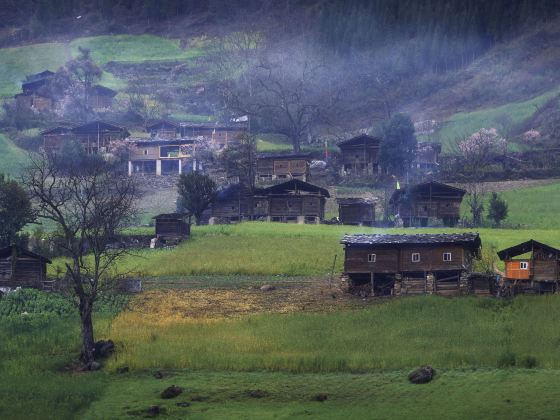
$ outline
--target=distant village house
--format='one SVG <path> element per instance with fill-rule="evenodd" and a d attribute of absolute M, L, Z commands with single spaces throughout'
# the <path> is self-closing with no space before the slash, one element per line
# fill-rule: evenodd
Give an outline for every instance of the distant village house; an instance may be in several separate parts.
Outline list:
<path fill-rule="evenodd" d="M 379 172 L 378 158 L 381 139 L 363 134 L 338 143 L 342 155 L 343 175 L 360 176 L 373 175 Z"/>
<path fill-rule="evenodd" d="M 410 185 L 403 188 L 395 190 L 390 199 L 389 203 L 392 209 L 393 214 L 398 216 L 402 221 L 405 227 L 425 227 L 435 222 L 451 227 L 456 225 L 460 217 L 460 208 L 463 197 L 466 193 L 465 190 L 437 182 L 432 181 L 415 185 Z"/>
<path fill-rule="evenodd" d="M 130 135 L 127 129 L 110 123 L 98 120 L 78 125 L 73 125 L 63 124 L 44 131 L 41 134 L 43 138 L 43 146 L 45 150 L 56 151 L 60 150 L 65 142 L 77 142 L 81 144 L 86 153 L 91 154 L 106 153 L 111 141 L 124 140 Z"/>
<path fill-rule="evenodd" d="M 307 182 L 309 178 L 311 155 L 310 153 L 294 153 L 289 152 L 285 153 L 260 153 L 257 155 L 256 174 L 257 181 L 264 182 L 279 180 L 283 180 L 296 179 Z"/>

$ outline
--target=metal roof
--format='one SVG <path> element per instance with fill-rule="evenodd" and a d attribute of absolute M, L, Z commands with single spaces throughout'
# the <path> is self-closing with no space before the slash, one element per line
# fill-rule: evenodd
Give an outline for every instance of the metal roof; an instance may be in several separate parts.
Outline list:
<path fill-rule="evenodd" d="M 527 241 L 500 251 L 497 253 L 500 259 L 500 260 L 504 260 L 533 251 L 535 248 L 543 250 L 552 254 L 560 255 L 560 250 L 532 239 Z"/>

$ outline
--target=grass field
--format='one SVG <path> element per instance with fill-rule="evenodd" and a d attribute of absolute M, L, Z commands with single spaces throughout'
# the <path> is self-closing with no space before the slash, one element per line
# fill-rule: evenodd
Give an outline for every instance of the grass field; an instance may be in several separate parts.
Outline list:
<path fill-rule="evenodd" d="M 508 226 L 518 226 L 523 228 L 544 229 L 560 229 L 560 219 L 557 214 L 560 214 L 560 181 L 546 185 L 515 189 L 501 192 L 500 194 L 508 205 L 508 217 L 503 223 Z M 469 212 L 466 200 L 463 200 L 461 211 L 462 215 L 469 218 Z"/>
<path fill-rule="evenodd" d="M 10 140 L 4 134 L 0 134 L 0 173 L 8 174 L 12 177 L 17 177 L 25 165 L 27 157 L 26 152 L 19 148 Z"/>
<path fill-rule="evenodd" d="M 195 226 L 190 240 L 173 249 L 142 250 L 122 261 L 117 269 L 121 272 L 149 277 L 195 275 L 205 274 L 236 275 L 277 275 L 300 276 L 316 275 L 323 276 L 329 274 L 335 254 L 338 254 L 336 272 L 340 272 L 342 268 L 342 247 L 339 243 L 344 233 L 402 233 L 457 232 L 461 229 L 380 229 L 346 226 L 281 224 L 274 223 L 251 222 L 233 225 Z M 560 246 L 558 231 L 550 230 L 479 229 L 484 247 L 501 249 L 532 238 L 536 239 L 554 246 Z M 139 233 L 153 233 L 153 227 L 134 230 Z M 57 264 L 53 264 L 50 269 L 55 270 Z"/>
<path fill-rule="evenodd" d="M 27 75 L 47 69 L 55 71 L 72 57 L 77 57 L 79 47 L 89 48 L 96 63 L 101 66 L 111 61 L 130 62 L 142 62 L 152 60 L 184 60 L 193 58 L 203 54 L 209 43 L 202 39 L 193 41 L 189 47 L 183 48 L 179 45 L 179 40 L 150 35 L 106 35 L 100 36 L 75 39 L 68 43 L 56 42 L 0 49 L 0 97 L 12 96 L 21 90 L 21 82 Z M 110 87 L 118 89 L 125 86 L 125 82 L 117 79 L 109 73 L 105 72 L 103 76 L 102 83 Z"/>
<path fill-rule="evenodd" d="M 426 386 L 411 385 L 406 380 L 407 371 L 400 370 L 367 374 L 295 374 L 254 372 L 242 373 L 199 371 L 172 371 L 163 379 L 154 379 L 150 371 L 140 375 L 119 375 L 112 378 L 103 396 L 95 401 L 82 418 L 89 419 L 126 418 L 142 417 L 148 407 L 156 405 L 166 409 L 165 418 L 222 419 L 275 419 L 310 418 L 333 419 L 347 418 L 356 419 L 403 419 L 407 418 L 428 419 L 474 419 L 478 418 L 509 419 L 517 418 L 544 419 L 557 417 L 559 391 L 556 384 L 560 379 L 560 372 L 555 370 L 480 370 L 441 371 L 433 382 Z M 163 388 L 175 383 L 185 389 L 183 394 L 171 401 L 159 399 L 159 394 Z M 255 390 L 264 391 L 265 397 L 252 399 L 251 392 Z M 313 399 L 320 394 L 328 396 L 326 401 L 318 402 Z M 190 407 L 178 407 L 177 402 L 188 402 Z"/>

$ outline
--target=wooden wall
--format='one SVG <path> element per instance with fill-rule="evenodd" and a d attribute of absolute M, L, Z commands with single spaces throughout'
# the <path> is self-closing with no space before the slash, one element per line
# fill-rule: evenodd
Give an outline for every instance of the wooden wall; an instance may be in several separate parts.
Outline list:
<path fill-rule="evenodd" d="M 470 252 L 465 250 L 461 246 L 457 245 L 438 246 L 430 244 L 431 245 L 405 245 L 398 248 L 378 247 L 357 247 L 347 246 L 345 252 L 345 272 L 362 272 L 385 273 L 416 272 L 441 271 L 457 271 L 470 268 Z M 452 261 L 443 261 L 443 254 L 446 252 L 452 252 Z M 420 262 L 412 262 L 412 253 L 420 253 Z M 368 262 L 368 254 L 376 254 L 376 262 L 372 263 Z"/>

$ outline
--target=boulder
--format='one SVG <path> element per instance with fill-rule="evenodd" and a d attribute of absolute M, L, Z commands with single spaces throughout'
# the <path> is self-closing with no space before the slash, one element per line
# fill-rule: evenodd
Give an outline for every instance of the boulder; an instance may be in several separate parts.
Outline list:
<path fill-rule="evenodd" d="M 183 391 L 184 390 L 180 387 L 173 385 L 164 390 L 161 394 L 161 398 L 164 399 L 171 399 L 176 397 L 182 393 Z"/>
<path fill-rule="evenodd" d="M 101 368 L 101 364 L 99 362 L 93 361 L 87 367 L 88 370 L 93 371 L 100 370 Z"/>
<path fill-rule="evenodd" d="M 122 367 L 121 367 L 117 369 L 117 373 L 122 374 L 128 373 L 129 372 L 129 368 L 128 366 L 124 366 Z"/>
<path fill-rule="evenodd" d="M 154 417 L 165 412 L 165 409 L 158 406 L 152 406 L 145 410 L 149 417 Z"/>
<path fill-rule="evenodd" d="M 251 390 L 247 391 L 247 394 L 252 398 L 263 398 L 268 396 L 269 394 L 268 392 L 263 390 L 258 389 L 256 390 Z"/>
<path fill-rule="evenodd" d="M 114 342 L 111 340 L 98 340 L 94 345 L 94 353 L 96 358 L 106 358 L 110 356 L 114 352 L 115 348 Z"/>
<path fill-rule="evenodd" d="M 271 291 L 272 291 L 276 289 L 275 286 L 268 284 L 266 284 L 260 287 L 261 292 L 262 291 L 266 291 L 264 292 Z"/>
<path fill-rule="evenodd" d="M 328 395 L 326 394 L 317 394 L 313 396 L 312 400 L 314 401 L 323 402 L 327 400 L 328 399 Z"/>
<path fill-rule="evenodd" d="M 164 375 L 161 371 L 157 371 L 153 374 L 154 378 L 158 379 L 162 379 L 164 376 Z"/>
<path fill-rule="evenodd" d="M 423 366 L 418 369 L 412 372 L 408 376 L 408 378 L 411 383 L 418 384 L 422 384 L 430 382 L 435 374 L 435 370 L 430 366 Z"/>

